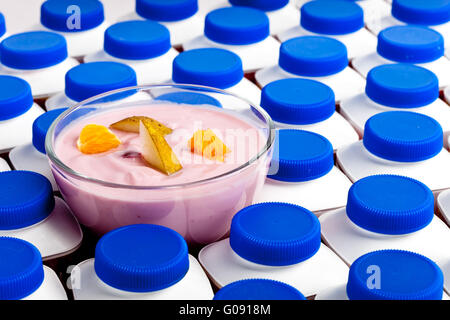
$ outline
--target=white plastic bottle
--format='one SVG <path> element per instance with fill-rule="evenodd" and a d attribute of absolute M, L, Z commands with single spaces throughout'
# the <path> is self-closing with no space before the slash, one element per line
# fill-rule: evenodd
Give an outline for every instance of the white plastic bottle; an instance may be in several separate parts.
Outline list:
<path fill-rule="evenodd" d="M 443 148 L 443 135 L 442 128 L 436 120 L 425 115 L 407 111 L 389 111 L 374 115 L 365 124 L 363 140 L 339 149 L 336 156 L 338 165 L 353 182 L 365 177 L 378 174 L 396 174 L 411 177 L 424 183 L 435 192 L 450 188 L 450 173 L 447 169 L 450 158 L 449 152 Z"/>
<path fill-rule="evenodd" d="M 209 300 L 213 298 L 213 292 L 209 281 L 197 260 L 188 254 L 188 249 L 185 241 L 177 232 L 162 226 L 142 224 L 123 227 L 112 231 L 103 236 L 96 245 L 95 259 L 89 259 L 77 265 L 72 271 L 70 280 L 75 300 Z"/>
<path fill-rule="evenodd" d="M 321 292 L 315 298 L 315 300 L 448 300 L 448 296 L 444 293 L 443 286 L 443 277 L 442 270 L 431 260 L 425 256 L 408 251 L 398 250 L 381 250 L 368 253 L 358 258 L 350 267 L 347 284 Z"/>
<path fill-rule="evenodd" d="M 324 211 L 345 206 L 349 189 L 351 185 L 350 180 L 334 165 L 333 148 L 330 142 L 322 136 L 308 131 L 289 129 L 280 129 L 277 133 L 273 158 L 267 179 L 262 189 L 258 194 L 255 202 L 284 202 L 299 205 L 319 215 Z"/>
<path fill-rule="evenodd" d="M 64 77 L 67 71 L 78 64 L 75 59 L 68 57 L 66 41 L 64 37 L 56 33 L 44 31 L 33 31 L 13 35 L 3 40 L 0 45 L 0 74 L 16 76 L 25 80 L 30 84 L 34 98 L 46 98 L 52 94 L 63 90 L 64 86 Z"/>
<path fill-rule="evenodd" d="M 207 47 L 215 47 L 229 50 L 237 54 L 242 60 L 244 71 L 247 73 L 252 73 L 259 69 L 275 64 L 278 59 L 279 42 L 270 36 L 269 19 L 265 13 L 259 10 L 251 8 L 238 6 L 221 8 L 209 12 L 205 19 L 205 23 L 204 34 L 197 37 L 183 44 L 183 49 L 188 50 Z"/>
<path fill-rule="evenodd" d="M 53 190 L 57 192 L 58 188 L 50 168 L 45 148 L 45 140 L 47 132 L 51 125 L 61 113 L 68 109 L 64 108 L 49 111 L 39 116 L 33 123 L 33 137 L 32 142 L 22 145 L 16 147 L 11 150 L 8 156 L 15 170 L 24 170 L 36 172 L 43 175 L 51 182 Z"/>
<path fill-rule="evenodd" d="M 380 65 L 394 63 L 407 63 L 419 65 L 435 73 L 442 88 L 450 85 L 450 61 L 444 55 L 444 39 L 441 34 L 431 29 L 425 27 L 412 25 L 406 25 L 402 26 L 395 26 L 384 29 L 378 35 L 378 39 L 377 52 L 356 58 L 352 62 L 352 67 L 365 77 L 372 68 Z"/>
<path fill-rule="evenodd" d="M 349 59 L 371 53 L 376 51 L 377 42 L 376 37 L 364 28 L 364 13 L 361 7 L 355 3 L 350 1 L 340 2 L 333 0 L 323 0 L 319 1 L 312 1 L 308 2 L 301 7 L 301 15 L 300 26 L 298 23 L 294 26 L 277 36 L 283 42 L 296 37 L 307 35 L 319 35 L 331 37 L 340 41 L 347 47 Z"/>
<path fill-rule="evenodd" d="M 437 120 L 442 127 L 445 135 L 445 143 L 450 132 L 450 109 L 446 103 L 439 98 L 439 82 L 437 77 L 430 71 L 421 67 L 409 64 L 390 64 L 375 67 L 368 73 L 365 92 L 348 99 L 341 101 L 340 108 L 340 112 L 356 129 L 361 136 L 363 135 L 364 127 L 367 120 L 372 116 L 379 113 L 387 111 L 400 110 L 412 111 L 425 114 Z"/>
<path fill-rule="evenodd" d="M 62 258 L 72 253 L 80 246 L 83 236 L 80 226 L 67 205 L 62 199 L 53 195 L 51 184 L 43 175 L 29 171 L 11 171 L 0 173 L 1 188 L 2 198 L 0 202 L 0 237 L 15 237 L 29 242 L 38 248 L 44 261 Z"/>
<path fill-rule="evenodd" d="M 347 50 L 344 44 L 337 40 L 328 37 L 316 36 L 302 36 L 282 43 L 279 54 L 279 63 L 263 69 L 256 72 L 255 79 L 259 86 L 263 87 L 269 83 L 279 79 L 292 78 L 306 78 L 316 80 L 325 84 L 332 88 L 338 103 L 343 99 L 353 96 L 364 91 L 365 81 L 360 75 L 348 66 L 348 59 Z"/>
<path fill-rule="evenodd" d="M 261 203 L 244 208 L 234 216 L 231 226 L 230 237 L 204 247 L 199 254 L 199 260 L 216 287 L 221 288 L 235 281 L 246 279 L 268 279 L 280 281 L 295 287 L 308 298 L 329 287 L 333 287 L 346 282 L 348 271 L 348 267 L 327 247 L 321 243 L 320 224 L 316 216 L 309 211 L 299 206 L 285 203 Z"/>
<path fill-rule="evenodd" d="M 172 73 L 172 64 L 173 60 L 179 53 L 171 47 L 171 42 L 169 30 L 163 25 L 153 21 L 134 20 L 116 23 L 107 29 L 104 36 L 104 48 L 85 57 L 83 62 L 108 61 L 113 61 L 125 64 L 133 68 L 137 75 L 137 83 L 140 85 L 152 84 L 170 81 Z"/>
<path fill-rule="evenodd" d="M 32 138 L 32 125 L 35 119 L 45 112 L 33 101 L 32 91 L 29 84 L 25 81 L 16 77 L 5 75 L 0 75 L 0 135 L 5 138 L 0 140 L 0 153 L 8 152 L 13 147 L 31 142 Z"/>
<path fill-rule="evenodd" d="M 8 237 L 0 237 L 0 255 L 2 258 L 0 265 L 0 300 L 67 300 L 67 296 L 63 286 L 59 280 L 55 272 L 47 266 L 43 266 L 41 256 L 37 248 L 30 243 L 19 239 Z"/>
<path fill-rule="evenodd" d="M 450 225 L 450 191 L 446 189 L 446 191 L 441 192 L 438 196 L 436 201 L 439 212 L 448 224 Z"/>
<path fill-rule="evenodd" d="M 109 61 L 101 61 L 81 64 L 68 71 L 65 77 L 65 90 L 50 97 L 45 103 L 46 109 L 49 110 L 64 108 L 69 108 L 82 101 L 97 95 L 110 91 L 122 88 L 136 86 L 137 84 L 136 74 L 132 68 L 122 63 Z M 121 94 L 115 95 L 112 101 L 122 101 L 126 102 L 137 101 L 143 96 L 149 97 L 146 93 L 139 91 L 134 92 L 130 90 L 130 94 L 125 95 Z"/>
<path fill-rule="evenodd" d="M 331 142 L 334 150 L 341 148 L 341 147 L 359 140 L 358 135 L 351 125 L 338 113 L 335 110 L 335 95 L 331 88 L 324 84 L 313 80 L 296 78 L 278 80 L 270 83 L 262 89 L 260 104 L 269 114 L 274 121 L 277 128 L 282 129 L 288 128 L 305 130 L 317 133 L 323 136 Z"/>
<path fill-rule="evenodd" d="M 434 215 L 434 199 L 432 191 L 424 184 L 416 180 L 402 176 L 390 175 L 377 175 L 367 177 L 356 182 L 350 189 L 346 208 L 340 209 L 323 214 L 319 219 L 322 227 L 322 240 L 350 266 L 357 258 L 369 252 L 386 249 L 395 249 L 411 251 L 424 255 L 435 262 L 441 268 L 444 275 L 444 289 L 448 292 L 450 288 L 450 253 L 443 244 L 450 242 L 450 230 L 443 221 Z"/>

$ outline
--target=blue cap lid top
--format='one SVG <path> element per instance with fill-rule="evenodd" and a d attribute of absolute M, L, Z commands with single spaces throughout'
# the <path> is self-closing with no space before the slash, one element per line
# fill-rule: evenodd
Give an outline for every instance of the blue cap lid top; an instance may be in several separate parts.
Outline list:
<path fill-rule="evenodd" d="M 268 175 L 269 178 L 282 181 L 297 182 L 314 180 L 330 172 L 334 165 L 333 148 L 330 142 L 324 137 L 315 133 L 307 131 L 291 129 L 281 129 L 276 131 L 275 148 L 273 158 L 271 164 L 273 172 L 276 169 L 276 173 Z"/>
<path fill-rule="evenodd" d="M 265 39 L 270 35 L 269 24 L 269 20 L 266 14 L 260 10 L 247 7 L 242 7 L 236 6 L 234 7 L 221 8 L 212 11 L 206 15 L 204 32 L 205 36 L 211 40 L 219 43 L 231 45 L 246 45 L 256 43 Z"/>
<path fill-rule="evenodd" d="M 169 51 L 171 47 L 170 36 L 169 30 L 164 26 L 154 21 L 147 20 L 145 21 L 127 21 L 114 24 L 107 29 L 104 36 L 104 50 L 112 56 L 123 59 L 136 60 L 141 60 L 154 58 L 162 55 Z"/>
<path fill-rule="evenodd" d="M 319 221 L 315 215 L 306 209 L 292 204 L 284 203 L 262 203 L 247 207 L 238 212 L 233 218 L 231 225 L 230 236 L 230 246 L 235 253 L 244 259 L 259 264 L 273 266 L 281 266 L 297 264 L 312 257 L 319 249 L 321 242 L 320 229 L 320 225 Z"/>
<path fill-rule="evenodd" d="M 201 48 L 182 52 L 173 60 L 173 73 L 172 78 L 175 83 L 195 84 L 214 87 L 224 89 L 234 86 L 242 80 L 244 75 L 241 59 L 234 53 L 224 49 L 214 48 Z"/>
<path fill-rule="evenodd" d="M 289 2 L 289 0 L 229 0 L 229 1 L 232 5 L 252 7 L 263 11 L 274 11 L 282 8 L 286 6 Z"/>
<path fill-rule="evenodd" d="M 347 34 L 355 32 L 364 27 L 364 14 L 362 8 L 354 2 L 346 1 L 336 1 L 323 0 L 319 1 L 312 1 L 308 2 L 301 7 L 301 26 L 306 30 L 320 34 L 337 35 Z"/>
<path fill-rule="evenodd" d="M 95 28 L 104 22 L 104 9 L 102 3 L 96 0 L 46 0 L 41 7 L 41 24 L 50 29 L 55 31 L 66 32 L 77 32 L 89 30 Z"/>
<path fill-rule="evenodd" d="M 6 32 L 6 25 L 4 16 L 0 11 L 0 37 L 2 37 Z"/>
<path fill-rule="evenodd" d="M 78 102 L 109 91 L 137 85 L 136 74 L 132 68 L 124 64 L 116 62 L 92 62 L 78 65 L 67 72 L 65 79 L 66 83 L 65 93 L 69 98 Z"/>
<path fill-rule="evenodd" d="M 11 119 L 16 117 L 28 111 L 32 107 L 33 103 L 33 98 L 30 85 L 26 81 L 16 77 L 4 75 L 0 75 L 0 121 Z"/>
<path fill-rule="evenodd" d="M 427 226 L 433 218 L 434 214 L 434 200 L 432 191 L 424 184 L 416 180 L 407 177 L 392 175 L 374 175 L 362 179 L 353 184 L 349 191 L 347 205 L 346 209 L 349 219 L 362 228 L 374 232 L 384 234 L 405 234 L 414 232 Z"/>
<path fill-rule="evenodd" d="M 441 34 L 431 29 L 425 27 L 409 25 L 404 25 L 400 26 L 395 26 L 387 28 L 381 31 L 378 36 L 378 40 L 377 51 L 383 58 L 397 62 L 414 63 L 424 63 L 433 61 L 438 59 L 444 55 L 444 40 Z"/>
<path fill-rule="evenodd" d="M 295 78 L 276 80 L 270 83 L 263 88 L 261 96 L 261 105 L 275 121 L 292 124 L 313 124 L 327 119 L 333 115 L 335 111 L 335 96 L 333 90 L 329 87 L 317 81 L 307 79 Z"/>
<path fill-rule="evenodd" d="M 30 243 L 20 239 L 7 237 L 0 237 L 0 256 L 2 259 L 0 265 L 0 300 L 17 300 L 25 298 L 37 290 L 41 285 L 44 280 L 44 272 L 41 255 L 37 248 Z"/>
<path fill-rule="evenodd" d="M 439 123 L 432 118 L 422 114 L 405 111 L 389 111 L 372 116 L 365 124 L 363 143 L 365 147 L 370 153 L 387 160 L 403 162 L 415 162 L 425 160 L 433 157 L 439 153 L 443 147 L 443 132 Z"/>
<path fill-rule="evenodd" d="M 61 108 L 59 109 L 55 109 L 47 112 L 38 117 L 33 123 L 32 129 L 33 135 L 32 141 L 35 148 L 41 153 L 46 154 L 45 145 L 45 140 L 47 132 L 51 125 L 56 119 L 62 113 L 68 109 L 66 108 Z"/>
<path fill-rule="evenodd" d="M 168 93 L 158 96 L 156 100 L 166 101 L 183 104 L 194 105 L 208 105 L 217 107 L 222 108 L 222 106 L 219 101 L 212 97 L 208 95 L 200 93 L 192 92 L 172 92 Z"/>
<path fill-rule="evenodd" d="M 433 103 L 439 96 L 439 81 L 435 74 L 427 69 L 417 66 L 409 64 L 391 64 L 387 65 L 382 65 L 374 68 L 368 73 L 365 91 L 367 96 L 375 102 L 385 106 L 400 108 L 413 108 L 420 107 Z"/>
<path fill-rule="evenodd" d="M 198 10 L 198 4 L 197 0 L 136 0 L 136 12 L 141 16 L 147 19 L 158 21 L 168 22 L 173 21 L 178 21 L 186 19 L 194 15 Z"/>
<path fill-rule="evenodd" d="M 279 66 L 286 71 L 299 76 L 310 76 L 315 77 L 335 74 L 345 69 L 348 65 L 348 61 L 347 50 L 344 44 L 337 40 L 331 38 L 318 36 L 304 36 L 296 38 L 283 42 L 280 48 Z"/>
<path fill-rule="evenodd" d="M 131 292 L 149 292 L 164 289 L 171 286 L 181 280 L 189 270 L 189 260 L 187 244 L 181 235 L 170 229 L 163 226 L 144 224 L 123 227 L 110 232 L 103 236 L 97 244 L 95 255 L 95 270 L 98 277 L 107 284 L 118 289 Z"/>
<path fill-rule="evenodd" d="M 409 24 L 430 25 L 437 25 L 446 23 L 450 21 L 450 0 L 393 0 L 392 5 L 392 15 L 399 20 Z"/>
<path fill-rule="evenodd" d="M 282 282 L 266 279 L 245 279 L 228 284 L 219 290 L 215 295 L 213 300 L 306 300 L 302 293 L 295 288 Z"/>
<path fill-rule="evenodd" d="M 407 251 L 397 250 L 381 250 L 366 254 L 354 261 L 350 268 L 347 286 L 347 295 L 350 300 L 442 300 L 443 292 L 443 274 L 441 270 L 433 261 L 426 257 L 419 254 Z"/>
<path fill-rule="evenodd" d="M 66 41 L 64 37 L 56 33 L 43 31 L 33 31 L 13 35 L 3 40 L 0 45 L 0 60 L 3 65 L 11 68 L 28 70 L 45 68 L 58 64 L 66 59 L 68 55 Z"/>
<path fill-rule="evenodd" d="M 38 173 L 27 171 L 11 171 L 0 173 L 0 230 L 11 230 L 23 228 L 33 225 L 43 220 L 49 216 L 53 210 L 55 205 L 55 201 L 51 184 L 47 178 Z"/>

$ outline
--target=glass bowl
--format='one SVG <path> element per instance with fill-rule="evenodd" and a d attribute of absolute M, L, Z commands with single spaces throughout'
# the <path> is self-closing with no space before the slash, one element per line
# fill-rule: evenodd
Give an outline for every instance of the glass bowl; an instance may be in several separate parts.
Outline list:
<path fill-rule="evenodd" d="M 263 186 L 270 164 L 272 156 L 275 131 L 272 121 L 269 116 L 262 108 L 232 94 L 213 88 L 198 86 L 169 84 L 134 87 L 116 90 L 85 100 L 66 111 L 53 123 L 46 136 L 46 150 L 54 177 L 62 195 L 80 222 L 84 225 L 100 235 L 124 225 L 146 223 L 162 225 L 177 231 L 191 244 L 207 244 L 218 240 L 228 235 L 232 217 L 241 209 L 252 204 L 255 196 Z M 255 154 L 225 173 L 210 177 L 200 177 L 196 180 L 185 183 L 157 185 L 134 185 L 113 183 L 94 178 L 73 170 L 69 163 L 64 163 L 58 155 L 55 145 L 62 133 L 68 128 L 85 118 L 104 112 L 110 112 L 118 108 L 129 108 L 139 106 L 147 108 L 161 107 L 161 103 L 166 104 L 169 112 L 170 104 L 180 103 L 191 108 L 200 108 L 199 104 L 207 103 L 217 110 L 234 116 L 252 126 L 261 139 Z"/>

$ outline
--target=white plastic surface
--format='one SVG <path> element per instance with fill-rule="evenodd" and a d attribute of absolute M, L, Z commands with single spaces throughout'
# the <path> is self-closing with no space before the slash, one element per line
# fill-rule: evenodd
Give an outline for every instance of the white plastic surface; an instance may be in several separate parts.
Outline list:
<path fill-rule="evenodd" d="M 50 267 L 44 266 L 44 280 L 40 287 L 34 292 L 28 296 L 21 300 L 68 300 L 67 295 L 62 284 L 56 274 Z"/>
<path fill-rule="evenodd" d="M 437 198 L 436 203 L 437 201 L 437 206 L 439 211 L 450 226 L 450 190 L 446 190 L 446 191 L 441 192 Z"/>
<path fill-rule="evenodd" d="M 11 169 L 6 161 L 2 158 L 0 158 L 0 172 L 10 171 Z"/>

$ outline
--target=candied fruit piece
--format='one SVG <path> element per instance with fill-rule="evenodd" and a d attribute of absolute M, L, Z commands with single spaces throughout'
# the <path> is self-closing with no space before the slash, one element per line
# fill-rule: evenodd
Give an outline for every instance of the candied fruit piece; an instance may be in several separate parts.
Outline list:
<path fill-rule="evenodd" d="M 210 128 L 206 130 L 199 130 L 195 132 L 193 136 L 189 141 L 189 147 L 192 153 L 196 153 L 205 157 L 212 160 L 218 160 L 224 162 L 225 160 L 225 156 L 230 150 L 226 146 L 217 136 Z"/>
<path fill-rule="evenodd" d="M 81 132 L 79 138 L 77 142 L 78 149 L 85 154 L 93 154 L 102 153 L 118 147 L 121 143 L 117 136 L 112 133 L 107 127 L 100 125 L 93 124 L 89 124 L 84 127 Z"/>

